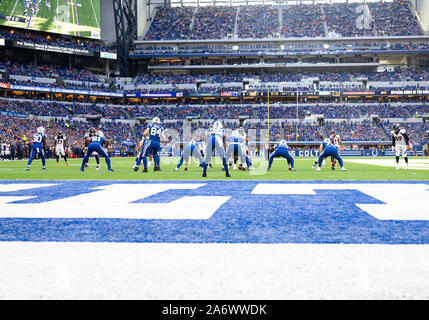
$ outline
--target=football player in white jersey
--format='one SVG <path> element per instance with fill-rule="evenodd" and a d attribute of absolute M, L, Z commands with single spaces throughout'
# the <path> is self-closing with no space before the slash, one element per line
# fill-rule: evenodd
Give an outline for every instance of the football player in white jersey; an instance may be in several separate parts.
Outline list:
<path fill-rule="evenodd" d="M 392 135 L 392 150 L 395 151 L 396 161 L 396 169 L 399 170 L 399 160 L 401 153 L 406 163 L 405 169 L 408 169 L 408 162 L 407 151 L 410 146 L 409 138 L 407 134 L 405 129 L 401 128 L 399 123 L 398 123 L 393 126 L 391 133 Z"/>
<path fill-rule="evenodd" d="M 200 138 L 200 140 L 198 144 L 197 145 L 197 146 L 202 157 L 205 158 L 206 146 L 206 144 L 203 138 Z M 208 162 L 208 167 L 212 168 L 212 166 L 211 161 L 209 164 Z"/>
<path fill-rule="evenodd" d="M 225 150 L 226 142 L 225 129 L 220 121 L 215 121 L 211 128 L 207 132 L 207 140 L 206 145 L 205 160 L 203 164 L 203 177 L 207 177 L 207 169 L 208 163 L 210 163 L 213 151 L 216 151 L 218 155 L 222 160 L 223 166 L 226 173 L 226 177 L 230 177 L 229 170 L 226 157 L 225 156 Z"/>
<path fill-rule="evenodd" d="M 238 130 L 239 135 L 243 138 L 244 142 L 242 145 L 242 149 L 245 156 L 246 165 L 249 171 L 250 170 L 254 170 L 253 167 L 252 162 L 249 156 L 249 148 L 248 143 L 249 145 L 249 140 L 244 128 L 243 127 L 239 127 Z"/>
<path fill-rule="evenodd" d="M 240 170 L 245 170 L 243 163 L 247 162 L 246 161 L 246 156 L 244 152 L 243 151 L 242 147 L 245 141 L 244 141 L 243 137 L 239 134 L 238 130 L 234 130 L 231 136 L 227 138 L 228 146 L 226 150 L 226 157 L 228 161 L 231 157 L 233 161 L 229 163 L 233 163 L 233 170 L 237 169 L 236 163 L 238 159 L 240 160 L 240 164 L 239 166 Z"/>
<path fill-rule="evenodd" d="M 341 151 L 339 150 L 344 150 L 344 146 L 342 140 L 339 135 L 334 132 L 336 131 L 332 131 L 330 136 L 330 140 L 332 144 L 336 147 L 339 152 Z M 334 170 L 336 169 L 336 159 L 333 157 L 331 157 L 331 169 Z"/>
<path fill-rule="evenodd" d="M 67 159 L 67 156 L 65 151 L 66 145 L 66 137 L 60 130 L 55 138 L 55 142 L 56 160 L 56 165 L 59 166 L 59 159 L 61 155 L 64 159 L 67 167 L 68 166 L 69 166 Z"/>

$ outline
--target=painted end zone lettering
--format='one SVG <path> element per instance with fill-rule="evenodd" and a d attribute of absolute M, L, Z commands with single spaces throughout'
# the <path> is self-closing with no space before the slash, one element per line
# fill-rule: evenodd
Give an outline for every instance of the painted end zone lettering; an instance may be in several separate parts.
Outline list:
<path fill-rule="evenodd" d="M 0 181 L 0 241 L 95 241 L 191 243 L 372 243 L 399 244 L 429 244 L 429 209 L 426 202 L 429 197 L 429 183 L 425 181 L 416 182 L 338 181 L 295 181 L 281 182 L 232 180 L 228 181 L 121 181 Z"/>

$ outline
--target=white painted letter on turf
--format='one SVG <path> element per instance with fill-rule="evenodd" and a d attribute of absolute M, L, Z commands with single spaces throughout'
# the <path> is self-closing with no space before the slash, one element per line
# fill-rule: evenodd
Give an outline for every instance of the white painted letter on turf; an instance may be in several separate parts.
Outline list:
<path fill-rule="evenodd" d="M 185 196 L 168 203 L 132 203 L 138 200 L 172 189 L 197 189 L 205 184 L 191 184 L 115 184 L 93 188 L 98 191 L 41 203 L 10 203 L 11 201 L 24 200 L 32 197 L 0 197 L 0 218 L 111 218 L 134 219 L 209 219 L 220 206 L 231 198 L 227 196 Z"/>
<path fill-rule="evenodd" d="M 429 196 L 429 185 L 421 184 L 388 183 L 376 184 L 373 183 L 363 184 L 284 184 L 260 183 L 253 189 L 252 194 L 314 195 L 316 194 L 315 190 L 357 190 L 385 203 L 383 204 L 360 204 L 356 203 L 356 206 L 360 208 L 377 219 L 384 220 L 429 220 L 429 208 L 426 203 Z"/>

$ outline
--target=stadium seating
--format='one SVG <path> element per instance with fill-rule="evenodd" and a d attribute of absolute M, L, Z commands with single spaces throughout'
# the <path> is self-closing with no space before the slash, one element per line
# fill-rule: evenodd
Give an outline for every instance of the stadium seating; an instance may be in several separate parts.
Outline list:
<path fill-rule="evenodd" d="M 351 3 L 317 4 L 295 4 L 279 7 L 268 5 L 260 6 L 226 7 L 200 7 L 196 10 L 187 7 L 177 8 L 160 7 L 144 39 L 146 40 L 202 39 L 224 39 L 229 34 L 236 34 L 237 38 L 253 38 L 253 39 L 274 37 L 278 32 L 284 37 L 324 37 L 334 34 L 344 37 L 352 37 L 382 35 L 396 36 L 413 35 L 422 35 L 423 32 L 416 18 L 411 11 L 407 2 L 394 1 L 396 2 L 379 2 L 364 4 L 364 11 L 356 11 L 362 4 Z M 369 12 L 372 19 L 364 29 L 356 24 L 357 18 L 365 12 Z"/>
<path fill-rule="evenodd" d="M 90 39 L 83 39 L 81 38 L 77 40 L 71 39 L 65 39 L 62 37 L 52 34 L 47 35 L 33 32 L 16 29 L 12 30 L 4 29 L 0 29 L 0 37 L 8 40 L 17 41 L 24 41 L 31 44 L 58 46 L 63 48 L 84 49 L 91 51 L 108 51 L 107 47 L 102 41 Z"/>
<path fill-rule="evenodd" d="M 327 23 L 328 33 L 335 33 L 343 37 L 374 36 L 374 33 L 372 23 L 366 28 L 358 28 L 356 21 L 358 17 L 363 13 L 361 12 L 356 12 L 357 7 L 361 6 L 361 4 L 355 4 L 335 3 L 337 4 L 325 5 L 323 7 Z"/>
<path fill-rule="evenodd" d="M 189 38 L 194 40 L 209 39 L 225 39 L 228 34 L 233 35 L 236 15 L 236 7 L 218 7 L 214 8 L 210 7 L 201 7 L 198 8 L 194 23 Z"/>
<path fill-rule="evenodd" d="M 279 14 L 279 10 L 271 6 L 250 6 L 248 7 L 241 7 L 239 12 L 238 19 L 238 37 L 243 39 L 250 38 L 265 38 L 274 37 L 279 31 L 279 22 L 278 20 Z"/>
<path fill-rule="evenodd" d="M 152 22 L 148 31 L 145 36 L 145 40 L 164 40 L 187 39 L 190 33 L 190 25 L 192 21 L 193 13 L 194 9 L 186 7 L 180 8 L 176 8 L 162 7 L 157 9 L 157 12 L 153 22 Z"/>
<path fill-rule="evenodd" d="M 401 1 L 393 2 L 382 2 L 370 3 L 368 4 L 370 9 L 372 18 L 374 21 L 374 25 L 379 35 L 399 36 L 412 35 L 422 35 L 423 32 L 417 21 L 416 17 L 412 13 L 407 2 Z"/>
<path fill-rule="evenodd" d="M 286 38 L 293 37 L 324 37 L 325 33 L 323 24 L 324 20 L 322 13 L 319 6 L 305 5 L 298 5 L 296 6 L 289 6 L 285 9 L 282 10 L 283 19 L 283 23 L 281 29 L 281 35 Z"/>

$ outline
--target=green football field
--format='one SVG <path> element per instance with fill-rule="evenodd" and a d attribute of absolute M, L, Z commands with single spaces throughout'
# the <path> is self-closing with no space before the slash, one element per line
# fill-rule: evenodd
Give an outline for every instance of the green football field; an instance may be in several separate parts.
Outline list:
<path fill-rule="evenodd" d="M 56 160 L 47 160 L 47 172 L 42 171 L 41 160 L 34 160 L 29 173 L 25 170 L 27 161 L 0 161 L 0 179 L 7 180 L 35 180 L 44 179 L 51 180 L 55 179 L 94 180 L 209 180 L 227 179 L 217 158 L 212 169 L 208 169 L 208 178 L 202 178 L 201 171 L 194 160 L 189 166 L 189 171 L 184 171 L 184 164 L 178 172 L 174 171 L 179 159 L 174 157 L 161 157 L 161 172 L 154 172 L 153 167 L 149 167 L 149 172 L 141 173 L 142 166 L 137 173 L 132 170 L 135 158 L 111 158 L 112 167 L 116 172 L 108 172 L 104 159 L 100 159 L 101 166 L 100 170 L 96 170 L 95 159 L 90 159 L 89 166 L 83 174 L 79 170 L 82 159 L 73 159 L 69 161 L 70 166 L 66 168 L 64 160 L 60 160 L 60 167 L 56 166 Z M 331 170 L 327 161 L 326 167 L 322 167 L 322 171 L 316 171 L 311 167 L 315 159 L 303 158 L 295 158 L 296 172 L 288 171 L 286 160 L 274 160 L 271 171 L 267 172 L 268 161 L 257 158 L 253 158 L 254 171 L 231 170 L 231 179 L 246 180 L 387 180 L 429 180 L 429 158 L 417 157 L 410 157 L 410 169 L 405 171 L 403 158 L 400 163 L 402 168 L 396 171 L 394 158 L 377 158 L 380 164 L 368 164 L 375 160 L 368 158 L 343 158 L 347 171 Z"/>
<path fill-rule="evenodd" d="M 26 22 L 14 21 L 0 19 L 0 25 L 4 25 L 12 27 L 23 28 L 83 37 L 97 38 L 101 38 L 100 17 L 100 0 L 26 0 L 0 0 L 0 15 L 24 18 Z M 25 11 L 25 1 L 30 5 Z M 36 7 L 38 9 L 36 15 Z"/>

